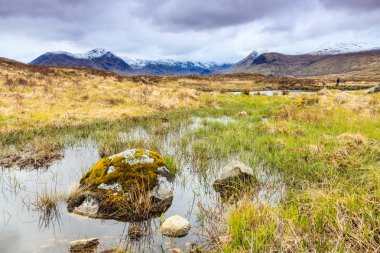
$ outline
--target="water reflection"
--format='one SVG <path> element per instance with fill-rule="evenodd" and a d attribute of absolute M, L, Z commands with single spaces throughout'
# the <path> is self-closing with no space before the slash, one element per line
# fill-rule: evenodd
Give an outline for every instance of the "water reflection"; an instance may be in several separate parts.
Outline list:
<path fill-rule="evenodd" d="M 249 95 L 262 95 L 266 96 L 283 95 L 297 94 L 310 93 L 314 91 L 300 90 L 264 90 L 260 91 L 253 91 L 249 92 Z M 237 92 L 231 92 L 231 94 L 237 94 L 235 95 L 243 94 L 243 92 L 235 91 Z"/>
<path fill-rule="evenodd" d="M 30 253 L 39 252 L 68 252 L 68 241 L 95 237 L 99 238 L 101 243 L 100 250 L 115 248 L 129 249 L 133 252 L 160 252 L 172 247 L 191 248 L 204 243 L 210 235 L 210 231 L 218 232 L 217 228 L 210 229 L 210 224 L 217 225 L 205 213 L 211 214 L 215 219 L 224 217 L 224 206 L 220 204 L 220 196 L 212 189 L 212 183 L 220 170 L 231 158 L 220 160 L 209 159 L 205 165 L 191 154 L 193 137 L 191 133 L 210 122 L 218 122 L 224 124 L 232 124 L 236 121 L 228 116 L 219 118 L 195 118 L 185 121 L 173 130 L 161 133 L 153 132 L 154 129 L 139 127 L 121 132 L 119 138 L 128 143 L 141 143 L 141 147 L 149 149 L 154 140 L 158 144 L 157 151 L 164 156 L 173 156 L 176 163 L 180 169 L 174 181 L 174 198 L 171 206 L 162 217 L 154 218 L 138 223 L 129 223 L 110 220 L 91 219 L 68 213 L 67 208 L 62 196 L 66 196 L 76 187 L 78 182 L 85 172 L 96 162 L 100 159 L 98 147 L 94 141 L 83 141 L 74 146 L 66 147 L 64 151 L 64 159 L 55 162 L 46 170 L 29 170 L 7 169 L 0 171 L 1 194 L 0 199 L 0 209 L 2 216 L 2 224 L 0 228 L 0 252 L 4 253 L 13 252 L 26 252 Z M 182 238 L 172 239 L 164 237 L 157 232 L 160 221 L 173 215 L 180 215 L 187 218 L 194 228 L 188 235 Z M 40 196 L 46 193 L 60 197 L 57 203 L 57 208 L 47 213 L 40 209 L 37 200 Z M 266 198 L 265 194 L 274 195 L 263 190 L 254 198 Z M 187 142 L 183 142 L 183 137 L 190 135 Z"/>

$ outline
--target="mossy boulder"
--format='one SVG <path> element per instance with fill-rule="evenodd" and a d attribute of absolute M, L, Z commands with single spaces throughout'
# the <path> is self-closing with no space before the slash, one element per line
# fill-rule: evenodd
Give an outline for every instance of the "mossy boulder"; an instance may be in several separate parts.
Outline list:
<path fill-rule="evenodd" d="M 147 219 L 161 214 L 171 205 L 173 198 L 173 188 L 172 177 L 167 169 L 164 161 L 158 153 L 149 150 L 141 149 L 131 149 L 115 155 L 101 159 L 81 178 L 79 189 L 68 198 L 68 211 L 93 218 L 113 219 L 127 221 L 138 221 Z"/>

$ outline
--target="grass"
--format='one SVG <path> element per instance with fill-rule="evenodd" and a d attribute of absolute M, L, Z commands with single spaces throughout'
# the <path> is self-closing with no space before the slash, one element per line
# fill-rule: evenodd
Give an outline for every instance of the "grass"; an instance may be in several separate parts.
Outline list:
<path fill-rule="evenodd" d="M 8 168 L 12 167 L 27 168 L 39 168 L 46 167 L 54 161 L 59 159 L 63 157 L 62 150 L 62 144 L 58 141 L 52 138 L 45 137 L 36 139 L 18 149 L 14 146 L 7 149 L 7 150 L 0 153 L 0 167 Z"/>
<path fill-rule="evenodd" d="M 242 124 L 234 131 L 223 131 L 224 144 L 216 145 L 227 150 L 223 153 L 228 153 L 240 146 L 240 156 L 247 152 L 254 152 L 256 157 L 281 174 L 287 187 L 287 193 L 279 205 L 274 207 L 249 203 L 243 204 L 229 214 L 228 227 L 233 239 L 232 244 L 222 249 L 223 252 L 259 252 L 278 251 L 307 252 L 312 251 L 321 252 L 332 251 L 336 252 L 351 251 L 377 251 L 379 246 L 379 208 L 378 203 L 380 188 L 378 172 L 380 159 L 379 106 L 371 101 L 377 97 L 331 92 L 326 95 L 310 95 L 293 100 L 273 101 L 276 105 L 267 108 L 268 121 L 261 122 L 251 117 L 250 122 L 257 122 L 250 128 Z M 229 137 L 229 132 L 234 139 L 240 145 L 235 145 Z M 307 102 L 299 103 L 298 99 L 307 100 Z M 211 146 L 215 149 L 216 140 Z"/>
<path fill-rule="evenodd" d="M 40 229 L 44 228 L 48 228 L 51 224 L 53 227 L 56 223 L 60 224 L 60 219 L 59 202 L 64 198 L 61 196 L 53 191 L 49 191 L 45 189 L 43 192 L 41 192 L 37 193 L 36 200 L 33 204 L 40 215 L 39 220 L 39 225 Z"/>
<path fill-rule="evenodd" d="M 165 164 L 171 175 L 175 176 L 179 168 L 178 167 L 174 159 L 175 158 L 171 156 L 168 156 L 164 157 Z"/>

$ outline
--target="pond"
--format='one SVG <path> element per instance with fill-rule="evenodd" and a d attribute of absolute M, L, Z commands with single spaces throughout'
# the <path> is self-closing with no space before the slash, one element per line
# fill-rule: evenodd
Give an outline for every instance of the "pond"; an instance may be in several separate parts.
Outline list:
<path fill-rule="evenodd" d="M 62 195 L 66 195 L 75 188 L 83 174 L 96 162 L 100 159 L 98 144 L 91 140 L 81 141 L 64 149 L 64 158 L 55 162 L 46 169 L 30 170 L 13 168 L 0 171 L 1 186 L 0 207 L 2 218 L 0 229 L 0 253 L 29 252 L 68 252 L 69 242 L 74 240 L 97 237 L 100 241 L 99 251 L 118 247 L 136 252 L 161 252 L 175 246 L 184 249 L 193 243 L 200 243 L 203 239 L 202 229 L 203 223 L 200 209 L 205 210 L 222 204 L 219 196 L 211 186 L 221 168 L 235 157 L 226 157 L 224 161 L 210 160 L 206 166 L 207 175 L 200 173 L 199 165 L 189 152 L 191 148 L 191 142 L 184 146 L 180 142 L 182 137 L 195 131 L 205 122 L 214 121 L 224 124 L 234 124 L 234 119 L 227 117 L 220 118 L 193 118 L 190 123 L 186 122 L 174 130 L 164 134 L 158 147 L 157 151 L 163 155 L 172 155 L 179 169 L 174 182 L 174 199 L 171 206 L 164 214 L 164 219 L 174 215 L 180 215 L 187 218 L 193 227 L 186 237 L 174 239 L 162 236 L 157 230 L 160 224 L 160 218 L 155 218 L 139 223 L 150 234 L 139 241 L 134 241 L 128 238 L 128 229 L 133 223 L 86 218 L 68 213 L 65 201 L 61 201 L 57 213 L 49 217 L 43 216 L 37 207 L 36 202 L 38 194 L 48 193 Z M 126 141 L 137 141 L 143 145 L 149 146 L 152 133 L 140 126 L 120 133 L 120 139 Z M 277 203 L 282 195 L 277 192 L 268 194 L 267 190 L 263 189 L 251 198 L 268 199 L 273 203 Z M 273 177 L 260 172 L 260 178 L 268 183 L 272 181 Z M 281 186 L 280 192 L 284 191 Z"/>
<path fill-rule="evenodd" d="M 263 95 L 267 96 L 280 95 L 284 95 L 284 91 L 285 93 L 290 95 L 293 94 L 298 94 L 311 93 L 314 91 L 302 90 L 285 90 L 287 91 L 281 90 L 262 90 L 260 91 L 250 91 L 249 94 L 252 95 Z M 235 91 L 237 92 L 231 92 L 231 94 L 237 94 L 235 95 L 243 94 L 243 92 L 239 91 Z"/>

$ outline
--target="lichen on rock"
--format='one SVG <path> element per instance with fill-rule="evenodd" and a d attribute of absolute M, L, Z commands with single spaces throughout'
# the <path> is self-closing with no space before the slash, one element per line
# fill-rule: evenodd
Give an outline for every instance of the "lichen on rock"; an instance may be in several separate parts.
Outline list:
<path fill-rule="evenodd" d="M 131 149 L 112 156 L 100 159 L 82 178 L 78 190 L 68 198 L 68 211 L 94 218 L 105 218 L 130 221 L 141 220 L 160 214 L 170 206 L 173 198 L 173 188 L 172 177 L 167 169 L 164 161 L 158 153 L 144 149 Z"/>

